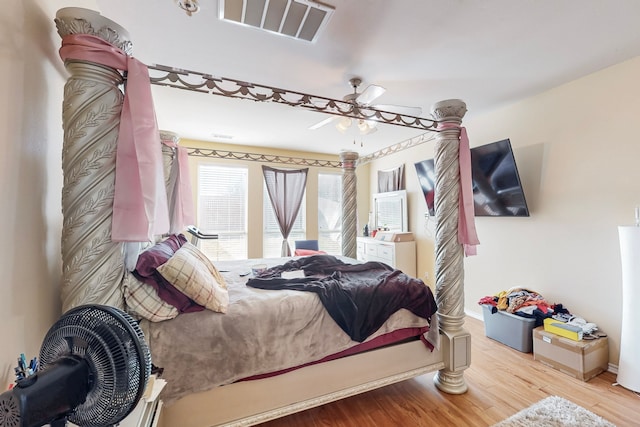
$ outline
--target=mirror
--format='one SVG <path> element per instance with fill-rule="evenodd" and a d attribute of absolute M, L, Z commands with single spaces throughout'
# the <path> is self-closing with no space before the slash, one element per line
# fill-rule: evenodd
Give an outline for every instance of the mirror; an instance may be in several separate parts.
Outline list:
<path fill-rule="evenodd" d="M 373 195 L 374 229 L 378 229 L 401 232 L 408 232 L 407 196 L 406 190 L 400 190 L 391 192 L 377 193 Z"/>

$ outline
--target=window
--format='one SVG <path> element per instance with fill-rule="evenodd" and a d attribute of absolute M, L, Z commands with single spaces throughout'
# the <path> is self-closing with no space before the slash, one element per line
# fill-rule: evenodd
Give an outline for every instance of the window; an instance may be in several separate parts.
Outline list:
<path fill-rule="evenodd" d="M 329 254 L 342 255 L 342 245 L 341 241 L 342 233 L 342 174 L 326 174 L 320 173 L 318 176 L 318 232 L 319 248 Z"/>
<path fill-rule="evenodd" d="M 283 240 L 273 207 L 269 198 L 266 185 L 263 185 L 263 225 L 264 229 L 263 238 L 263 257 L 281 257 L 282 240 Z M 299 212 L 289 236 L 288 240 L 292 254 L 295 248 L 294 243 L 295 240 L 306 240 L 306 191 L 301 203 Z"/>
<path fill-rule="evenodd" d="M 216 233 L 220 238 L 216 240 L 200 240 L 200 249 L 212 260 L 247 259 L 247 217 L 248 169 L 244 167 L 224 167 L 211 164 L 200 164 L 198 168 L 198 227 L 207 233 Z"/>

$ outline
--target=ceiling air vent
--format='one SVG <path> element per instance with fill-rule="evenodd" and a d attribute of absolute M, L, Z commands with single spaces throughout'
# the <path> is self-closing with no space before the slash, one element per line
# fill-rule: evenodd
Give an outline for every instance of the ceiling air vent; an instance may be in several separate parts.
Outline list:
<path fill-rule="evenodd" d="M 333 7 L 316 1 L 304 0 L 219 0 L 219 19 L 259 28 L 267 31 L 310 42 L 314 42 L 334 11 Z"/>

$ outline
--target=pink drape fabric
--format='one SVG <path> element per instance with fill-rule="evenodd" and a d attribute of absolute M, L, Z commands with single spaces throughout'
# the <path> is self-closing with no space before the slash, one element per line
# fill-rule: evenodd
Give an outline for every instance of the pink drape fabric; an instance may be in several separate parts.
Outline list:
<path fill-rule="evenodd" d="M 177 169 L 176 180 L 173 192 L 173 199 L 171 209 L 170 228 L 169 232 L 172 234 L 180 233 L 189 225 L 195 224 L 195 217 L 191 183 L 189 174 L 188 153 L 186 148 L 180 146 L 172 141 L 162 139 L 162 143 L 176 150 L 176 159 Z"/>
<path fill-rule="evenodd" d="M 480 243 L 476 233 L 472 184 L 472 172 L 470 146 L 466 128 L 461 127 L 459 154 L 460 184 L 460 199 L 459 203 L 460 209 L 458 228 L 458 233 L 459 243 L 463 244 L 465 255 L 470 256 L 477 254 L 477 246 Z"/>
<path fill-rule="evenodd" d="M 130 242 L 152 241 L 154 235 L 166 233 L 169 229 L 169 222 L 166 192 L 164 185 L 160 140 L 150 87 L 148 69 L 144 64 L 100 38 L 84 34 L 64 36 L 59 53 L 64 61 L 72 59 L 89 61 L 127 72 L 127 79 L 121 116 L 116 157 L 116 170 L 111 241 Z"/>
<path fill-rule="evenodd" d="M 459 204 L 458 233 L 458 242 L 463 245 L 465 256 L 477 255 L 477 250 L 476 246 L 480 244 L 475 227 L 475 221 L 473 196 L 472 187 L 472 175 L 470 146 L 467 133 L 465 127 L 459 127 L 460 131 L 459 144 L 459 169 L 460 181 Z M 439 129 L 458 128 L 456 125 L 444 124 L 440 124 Z"/>

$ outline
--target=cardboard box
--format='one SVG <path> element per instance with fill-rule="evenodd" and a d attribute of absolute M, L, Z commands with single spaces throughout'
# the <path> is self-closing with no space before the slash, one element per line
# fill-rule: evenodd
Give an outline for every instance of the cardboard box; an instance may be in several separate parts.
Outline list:
<path fill-rule="evenodd" d="M 535 319 L 531 318 L 527 318 L 502 311 L 492 312 L 493 307 L 490 305 L 482 305 L 485 330 L 486 336 L 513 348 L 521 352 L 528 353 L 532 352 L 532 332 L 535 325 Z"/>
<path fill-rule="evenodd" d="M 533 345 L 534 359 L 582 381 L 587 381 L 608 369 L 609 354 L 607 337 L 590 340 L 575 341 L 544 330 L 543 326 L 533 330 Z"/>
<path fill-rule="evenodd" d="M 545 331 L 571 339 L 575 341 L 579 341 L 583 339 L 583 333 L 582 328 L 572 325 L 568 325 L 564 322 L 559 321 L 551 318 L 545 318 L 543 323 Z"/>

